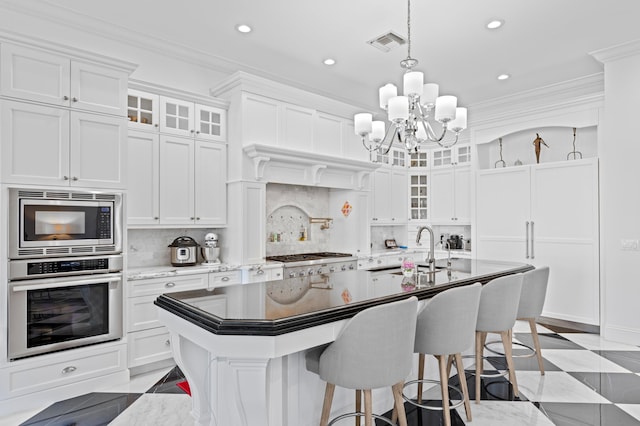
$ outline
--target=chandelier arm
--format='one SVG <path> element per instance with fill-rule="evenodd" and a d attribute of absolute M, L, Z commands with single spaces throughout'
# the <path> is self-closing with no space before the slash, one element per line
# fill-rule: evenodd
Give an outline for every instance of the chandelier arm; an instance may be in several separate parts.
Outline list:
<path fill-rule="evenodd" d="M 459 132 L 455 132 L 455 138 L 453 142 L 449 144 L 444 144 L 439 141 L 436 141 L 440 147 L 447 148 L 451 147 L 457 143 L 459 135 Z"/>
<path fill-rule="evenodd" d="M 388 144 L 387 149 L 382 152 L 381 150 L 381 154 L 384 155 L 388 154 L 393 144 L 394 138 L 397 135 L 399 140 L 400 138 L 399 133 L 399 129 L 397 126 L 393 125 L 388 128 L 384 138 L 383 139 L 380 143 L 379 147 L 383 147 L 384 141 L 388 139 Z M 395 129 L 395 135 L 390 137 L 389 138 L 387 137 L 391 134 L 393 128 L 394 131 Z"/>

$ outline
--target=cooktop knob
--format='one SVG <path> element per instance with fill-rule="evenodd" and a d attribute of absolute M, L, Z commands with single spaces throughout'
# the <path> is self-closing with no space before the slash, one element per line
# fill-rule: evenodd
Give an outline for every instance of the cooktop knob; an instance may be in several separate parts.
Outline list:
<path fill-rule="evenodd" d="M 317 273 L 318 274 L 322 274 L 323 272 L 322 268 L 318 268 Z"/>
<path fill-rule="evenodd" d="M 304 271 L 300 271 L 298 274 L 298 276 L 303 277 L 305 276 L 305 272 Z"/>
<path fill-rule="evenodd" d="M 290 272 L 289 275 L 290 278 L 294 278 L 296 276 L 295 272 Z"/>
<path fill-rule="evenodd" d="M 307 272 L 307 275 L 313 275 L 314 273 L 315 272 L 311 269 L 310 268 Z"/>
<path fill-rule="evenodd" d="M 347 268 L 346 265 L 342 265 L 341 268 L 342 271 L 346 271 Z"/>

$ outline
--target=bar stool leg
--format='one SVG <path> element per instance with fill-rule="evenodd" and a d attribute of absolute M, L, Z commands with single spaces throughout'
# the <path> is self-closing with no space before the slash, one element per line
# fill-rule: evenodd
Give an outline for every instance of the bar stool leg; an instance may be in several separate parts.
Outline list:
<path fill-rule="evenodd" d="M 327 426 L 329 419 L 331 408 L 333 396 L 334 395 L 335 385 L 328 382 L 325 389 L 325 394 L 320 422 L 320 426 Z"/>
<path fill-rule="evenodd" d="M 356 412 L 363 412 L 361 411 L 362 395 L 362 391 L 360 390 L 356 390 L 355 393 L 355 398 L 356 398 L 355 402 L 355 406 Z M 360 416 L 356 416 L 356 426 L 360 426 L 361 425 L 361 421 Z"/>
<path fill-rule="evenodd" d="M 464 367 L 462 361 L 462 357 L 460 353 L 457 353 L 454 355 L 455 359 L 456 370 L 457 370 L 461 388 L 463 395 L 464 400 L 464 404 L 466 415 L 467 421 L 471 422 L 472 418 L 471 409 L 469 399 L 469 395 Z"/>
<path fill-rule="evenodd" d="M 516 377 L 515 370 L 512 357 L 512 346 L 511 333 L 508 331 L 502 331 L 500 333 L 502 340 L 506 360 L 509 371 L 509 379 L 513 387 L 513 391 L 515 396 L 519 396 Z"/>
<path fill-rule="evenodd" d="M 537 358 L 541 375 L 545 375 L 543 360 L 542 358 L 540 344 L 536 326 L 534 318 L 528 318 L 529 323 Z"/>
<path fill-rule="evenodd" d="M 447 360 L 445 355 L 435 355 L 438 360 L 440 375 L 440 379 L 442 399 L 442 403 L 444 422 L 445 426 L 451 426 L 451 421 L 449 405 L 448 380 L 447 369 Z"/>
<path fill-rule="evenodd" d="M 476 362 L 475 386 L 476 404 L 480 404 L 481 378 L 481 374 L 483 374 L 483 357 L 484 342 L 486 339 L 487 332 L 483 332 L 477 331 L 476 334 L 475 363 Z"/>
<path fill-rule="evenodd" d="M 371 389 L 366 389 L 368 390 L 364 390 L 365 415 L 365 426 L 373 426 L 372 407 L 372 393 Z"/>
<path fill-rule="evenodd" d="M 395 405 L 393 413 L 394 413 L 394 417 L 396 412 L 399 422 L 399 426 L 407 426 L 407 421 L 406 414 L 404 406 L 404 401 L 402 395 L 403 388 L 404 386 L 404 382 L 399 382 L 392 387 L 392 391 L 394 396 Z M 394 423 L 397 421 L 393 417 L 392 422 Z"/>
<path fill-rule="evenodd" d="M 425 360 L 425 354 L 419 354 L 418 365 L 418 380 L 422 380 L 424 378 Z M 418 403 L 422 403 L 423 383 L 419 381 L 418 386 L 417 395 L 417 399 Z"/>

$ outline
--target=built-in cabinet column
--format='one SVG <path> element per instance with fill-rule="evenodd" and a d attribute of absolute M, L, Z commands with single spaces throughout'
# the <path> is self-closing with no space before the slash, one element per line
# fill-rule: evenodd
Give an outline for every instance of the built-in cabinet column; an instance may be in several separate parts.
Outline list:
<path fill-rule="evenodd" d="M 586 159 L 567 162 L 561 162 L 479 171 L 477 176 L 476 235 L 475 250 L 478 258 L 508 260 L 530 263 L 539 266 L 547 265 L 551 270 L 543 316 L 586 324 L 599 325 L 599 250 L 598 227 L 598 159 Z"/>

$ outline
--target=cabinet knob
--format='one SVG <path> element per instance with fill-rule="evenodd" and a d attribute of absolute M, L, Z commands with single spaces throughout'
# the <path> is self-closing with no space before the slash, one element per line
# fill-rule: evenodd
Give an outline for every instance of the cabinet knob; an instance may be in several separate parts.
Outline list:
<path fill-rule="evenodd" d="M 173 282 L 169 282 L 165 284 L 166 289 L 167 288 L 171 288 L 175 287 L 175 283 Z"/>
<path fill-rule="evenodd" d="M 154 124 L 154 127 L 158 128 L 160 126 L 157 124 L 158 123 Z"/>
<path fill-rule="evenodd" d="M 195 217 L 190 217 L 190 220 L 195 220 Z"/>
<path fill-rule="evenodd" d="M 227 276 L 225 276 L 221 278 L 221 281 L 225 281 L 225 282 L 230 280 L 231 279 Z"/>
<path fill-rule="evenodd" d="M 200 131 L 197 131 L 194 133 L 199 134 L 200 134 Z"/>
<path fill-rule="evenodd" d="M 264 270 L 260 269 L 256 271 L 256 274 L 259 275 L 264 274 Z"/>
<path fill-rule="evenodd" d="M 155 220 L 159 220 L 159 217 L 155 216 L 154 219 Z"/>
<path fill-rule="evenodd" d="M 72 178 L 73 181 L 77 181 L 79 179 L 75 176 L 73 177 Z"/>
<path fill-rule="evenodd" d="M 77 370 L 78 369 L 74 366 L 70 366 L 63 368 L 61 372 L 63 373 L 61 374 L 68 374 L 73 372 Z"/>
<path fill-rule="evenodd" d="M 193 130 L 190 130 L 190 133 L 193 133 L 191 134 L 195 133 L 195 130 L 191 129 Z"/>
<path fill-rule="evenodd" d="M 74 97 L 72 99 L 73 102 L 78 102 L 78 98 Z"/>
<path fill-rule="evenodd" d="M 196 220 L 200 220 L 200 217 L 196 217 Z"/>
<path fill-rule="evenodd" d="M 170 346 L 171 344 L 170 340 L 168 338 L 165 342 L 166 347 L 167 346 Z"/>
<path fill-rule="evenodd" d="M 65 180 L 69 180 L 69 177 L 65 175 L 64 177 L 63 175 L 63 179 Z"/>
<path fill-rule="evenodd" d="M 65 95 L 64 97 L 63 95 L 63 100 L 66 100 L 64 101 L 69 100 L 69 97 Z"/>

